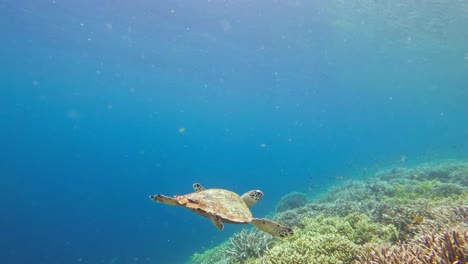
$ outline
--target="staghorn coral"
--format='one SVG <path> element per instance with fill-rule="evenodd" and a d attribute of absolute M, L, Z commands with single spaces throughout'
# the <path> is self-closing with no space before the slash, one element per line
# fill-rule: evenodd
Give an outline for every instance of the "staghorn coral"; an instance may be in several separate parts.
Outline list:
<path fill-rule="evenodd" d="M 464 264 L 468 263 L 468 229 L 465 227 L 460 227 L 443 233 L 423 234 L 408 243 L 402 243 L 395 245 L 382 245 L 378 246 L 368 245 L 364 247 L 359 254 L 355 263 L 358 264 L 369 263 L 374 264 L 397 263 L 432 264 L 438 263 L 442 264 L 449 263 L 453 263 Z"/>
<path fill-rule="evenodd" d="M 256 229 L 251 230 L 243 229 L 241 232 L 237 233 L 229 239 L 228 245 L 221 250 L 225 255 L 227 257 L 231 259 L 233 263 L 244 263 L 250 258 L 257 258 L 261 256 L 269 247 L 274 241 L 273 237 L 267 234 Z"/>
<path fill-rule="evenodd" d="M 321 215 L 311 218 L 307 218 L 303 220 L 303 229 L 295 229 L 296 235 L 281 242 L 277 243 L 260 258 L 248 261 L 252 264 L 267 263 L 275 264 L 284 263 L 318 263 L 322 264 L 331 263 L 349 263 L 353 261 L 355 256 L 359 250 L 361 244 L 369 242 L 375 242 L 390 241 L 396 232 L 393 226 L 384 226 L 373 222 L 364 214 L 355 213 L 345 217 L 328 217 Z"/>
<path fill-rule="evenodd" d="M 276 207 L 276 212 L 283 212 L 292 209 L 304 206 L 308 203 L 307 197 L 302 193 L 298 192 L 292 192 L 282 197 L 278 203 Z"/>
<path fill-rule="evenodd" d="M 435 206 L 430 210 L 428 214 L 428 218 L 423 221 L 419 226 L 420 233 L 446 232 L 460 225 L 468 226 L 468 206 L 458 205 L 454 205 L 440 204 Z"/>

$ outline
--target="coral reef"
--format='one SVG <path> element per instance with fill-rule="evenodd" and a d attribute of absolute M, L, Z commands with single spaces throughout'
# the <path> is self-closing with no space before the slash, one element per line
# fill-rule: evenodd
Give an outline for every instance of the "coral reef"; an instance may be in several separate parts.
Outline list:
<path fill-rule="evenodd" d="M 311 218 L 302 219 L 304 228 L 295 230 L 296 235 L 280 243 L 276 243 L 271 249 L 266 252 L 264 256 L 258 259 L 252 260 L 247 263 L 270 263 L 274 264 L 285 263 L 319 263 L 323 264 L 332 263 L 349 263 L 353 261 L 362 244 L 369 243 L 379 243 L 385 241 L 394 241 L 396 232 L 393 226 L 384 226 L 380 224 L 372 222 L 365 214 L 354 213 L 344 217 L 328 217 L 321 215 Z"/>
<path fill-rule="evenodd" d="M 196 253 L 190 257 L 190 263 L 197 264 L 217 264 L 215 263 L 224 264 L 228 264 L 247 263 L 248 259 L 257 258 L 261 257 L 269 248 L 274 242 L 274 238 L 271 236 L 263 232 L 256 229 L 243 229 L 243 230 L 235 234 L 226 242 L 221 245 L 208 250 L 203 253 Z"/>
<path fill-rule="evenodd" d="M 237 233 L 232 237 L 229 240 L 227 247 L 222 248 L 220 252 L 223 252 L 227 258 L 230 258 L 233 263 L 244 263 L 250 258 L 257 258 L 262 256 L 262 255 L 269 247 L 273 242 L 273 237 L 263 232 L 256 229 L 246 230 L 248 229 L 243 229 L 241 232 Z"/>
<path fill-rule="evenodd" d="M 368 179 L 350 180 L 333 187 L 314 201 L 308 201 L 301 193 L 291 193 L 282 198 L 278 204 L 273 219 L 286 225 L 294 227 L 295 235 L 286 239 L 266 241 L 264 237 L 258 237 L 251 231 L 243 231 L 215 251 L 207 251 L 205 261 L 192 263 L 246 263 L 253 264 L 306 263 L 467 263 L 468 235 L 468 162 L 453 161 L 427 163 L 411 168 L 402 168 L 396 167 L 380 171 Z"/>
<path fill-rule="evenodd" d="M 292 209 L 301 207 L 307 204 L 307 198 L 304 193 L 298 192 L 292 192 L 282 197 L 278 203 L 276 207 L 276 212 L 284 212 L 284 211 Z"/>
<path fill-rule="evenodd" d="M 193 254 L 190 258 L 190 263 L 195 264 L 227 264 L 231 263 L 230 260 L 226 259 L 224 254 L 222 251 L 223 247 L 224 249 L 224 244 L 223 244 L 207 250 L 205 252 L 201 253 L 202 254 L 198 253 Z"/>
<path fill-rule="evenodd" d="M 465 227 L 460 227 L 443 233 L 423 234 L 408 243 L 402 243 L 394 245 L 365 246 L 358 255 L 355 264 L 369 264 L 404 263 L 426 263 L 430 264 L 435 263 L 453 263 L 464 264 L 468 263 L 468 229 Z"/>

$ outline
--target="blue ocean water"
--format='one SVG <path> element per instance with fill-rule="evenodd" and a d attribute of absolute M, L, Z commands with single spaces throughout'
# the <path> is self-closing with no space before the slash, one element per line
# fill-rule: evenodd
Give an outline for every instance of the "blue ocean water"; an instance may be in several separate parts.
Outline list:
<path fill-rule="evenodd" d="M 466 158 L 468 154 L 468 22 L 468 4 L 464 1 L 276 1 L 214 1 L 135 1 L 0 0 L 0 87 L 0 187 L 0 263 L 184 263 L 195 252 L 214 246 L 242 227 L 229 225 L 220 233 L 209 221 L 184 210 L 153 203 L 147 195 L 159 193 L 170 195 L 192 192 L 192 183 L 199 182 L 206 187 L 222 187 L 239 193 L 260 188 L 266 196 L 253 210 L 255 216 L 264 216 L 272 212 L 278 200 L 290 191 L 302 191 L 314 195 L 335 182 L 338 175 L 364 176 L 368 172 L 388 165 L 451 158 Z"/>

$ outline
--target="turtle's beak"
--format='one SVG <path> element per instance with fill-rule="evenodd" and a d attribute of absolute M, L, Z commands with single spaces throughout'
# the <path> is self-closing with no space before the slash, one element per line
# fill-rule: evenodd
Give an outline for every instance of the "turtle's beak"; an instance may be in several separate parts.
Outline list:
<path fill-rule="evenodd" d="M 160 194 L 156 194 L 158 195 L 150 195 L 149 198 L 154 201 L 159 202 L 163 202 L 164 198 L 163 200 L 164 196 Z"/>

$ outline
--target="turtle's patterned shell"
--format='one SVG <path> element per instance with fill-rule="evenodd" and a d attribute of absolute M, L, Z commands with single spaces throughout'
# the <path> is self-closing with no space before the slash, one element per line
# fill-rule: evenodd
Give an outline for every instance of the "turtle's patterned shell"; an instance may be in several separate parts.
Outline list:
<path fill-rule="evenodd" d="M 242 223 L 248 223 L 252 221 L 252 216 L 251 212 L 239 195 L 230 191 L 222 189 L 208 189 L 196 192 L 181 196 L 174 196 L 179 204 L 184 205 L 188 208 L 198 210 L 216 215 L 226 220 Z"/>

